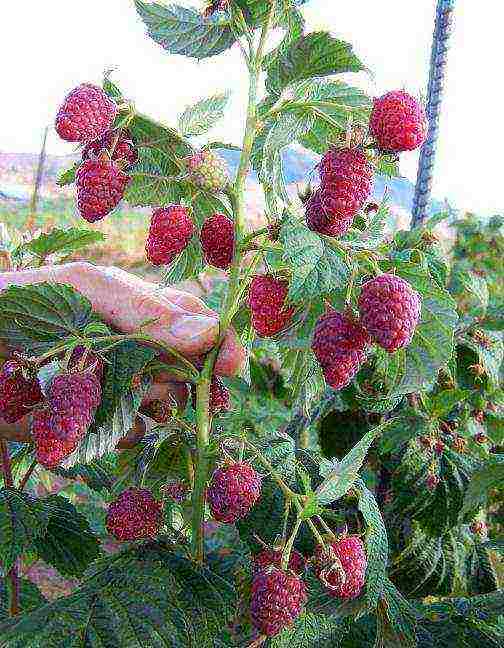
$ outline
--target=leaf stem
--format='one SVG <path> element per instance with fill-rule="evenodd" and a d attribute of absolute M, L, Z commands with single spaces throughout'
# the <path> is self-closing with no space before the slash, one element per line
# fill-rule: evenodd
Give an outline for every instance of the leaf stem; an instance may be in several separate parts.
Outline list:
<path fill-rule="evenodd" d="M 8 574 L 11 584 L 9 606 L 9 613 L 12 618 L 20 613 L 19 601 L 19 559 L 17 558 Z M 7 442 L 2 438 L 0 438 L 0 452 L 5 486 L 8 488 L 14 488 L 11 465 Z"/>
<path fill-rule="evenodd" d="M 31 464 L 27 470 L 25 474 L 19 483 L 18 488 L 18 490 L 23 491 L 36 466 L 38 462 L 34 459 Z"/>
<path fill-rule="evenodd" d="M 290 557 L 295 540 L 300 528 L 302 523 L 302 519 L 298 516 L 295 526 L 287 543 L 282 553 L 281 566 L 282 571 L 286 571 L 288 568 Z"/>

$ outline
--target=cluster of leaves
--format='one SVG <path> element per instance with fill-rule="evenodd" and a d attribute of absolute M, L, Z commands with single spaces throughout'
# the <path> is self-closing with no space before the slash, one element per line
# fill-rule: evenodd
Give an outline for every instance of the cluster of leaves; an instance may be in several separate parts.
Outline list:
<path fill-rule="evenodd" d="M 297 517 L 307 524 L 322 519 L 334 530 L 344 526 L 364 536 L 368 563 L 364 590 L 357 600 L 344 602 L 329 596 L 311 572 L 307 576 L 309 599 L 304 613 L 293 626 L 264 644 L 272 648 L 320 646 L 464 646 L 499 645 L 504 636 L 495 568 L 501 494 L 504 402 L 501 389 L 503 348 L 498 255 L 480 257 L 475 248 L 490 235 L 502 243 L 500 226 L 495 220 L 487 227 L 461 224 L 452 264 L 432 234 L 441 216 L 412 231 L 386 234 L 387 203 L 371 214 L 360 214 L 349 233 L 337 242 L 309 231 L 285 184 L 282 151 L 294 142 L 321 154 L 344 135 L 350 115 L 354 124 L 366 126 L 371 100 L 339 79 L 338 74 L 366 70 L 349 45 L 325 32 L 306 34 L 299 3 L 292 0 L 231 0 L 228 11 L 206 16 L 195 10 L 134 0 L 150 37 L 168 52 L 203 60 L 246 40 L 268 20 L 284 34 L 279 45 L 265 56 L 266 94 L 257 108 L 262 128 L 252 144 L 252 163 L 265 194 L 267 219 L 279 225 L 278 241 L 263 241 L 266 267 L 289 278 L 289 299 L 299 307 L 295 325 L 285 334 L 267 342 L 255 339 L 246 307 L 239 308 L 232 323 L 250 354 L 242 377 L 227 380 L 234 404 L 229 414 L 214 419 L 208 453 L 210 468 L 220 459 L 224 442 L 235 450 L 245 438 L 263 458 L 246 450 L 246 458 L 262 471 L 266 459 L 283 485 L 303 495 L 303 510 L 297 512 L 287 503 L 278 479 L 264 478 L 261 498 L 248 517 L 233 528 L 207 532 L 205 568 L 190 559 L 187 545 L 191 506 L 167 504 L 162 532 L 156 541 L 132 545 L 111 556 L 104 554 L 103 504 L 130 485 L 141 483 L 161 498 L 166 480 L 191 481 L 191 458 L 197 449 L 193 405 L 164 425 L 154 425 L 138 445 L 117 455 L 114 448 L 132 426 L 159 358 L 152 348 L 128 339 L 106 349 L 100 339 L 109 335 L 84 297 L 67 286 L 50 284 L 9 288 L 0 295 L 0 339 L 35 357 L 64 344 L 87 343 L 105 356 L 104 397 L 92 429 L 56 474 L 84 482 L 97 498 L 91 525 L 80 508 L 59 495 L 37 499 L 13 487 L 0 490 L 0 558 L 4 575 L 0 583 L 0 647 L 65 645 L 97 646 L 169 645 L 240 646 L 252 637 L 247 609 L 251 555 L 259 549 L 257 537 L 270 544 L 291 531 Z M 328 301 L 336 308 L 356 303 L 361 283 L 376 266 L 405 278 L 422 297 L 422 317 L 410 346 L 391 355 L 376 347 L 350 387 L 338 393 L 326 389 L 310 348 L 313 326 Z M 117 126 L 127 125 L 140 155 L 124 198 L 132 205 L 157 206 L 175 202 L 190 204 L 198 227 L 214 211 L 232 215 L 232 206 L 225 195 L 209 194 L 191 184 L 183 172 L 183 159 L 193 152 L 192 137 L 204 135 L 223 113 L 228 95 L 217 95 L 183 111 L 176 128 L 170 128 L 132 110 L 119 116 Z M 73 594 L 50 603 L 27 581 L 20 579 L 21 616 L 7 619 L 11 570 L 26 556 L 39 556 L 64 575 L 82 579 Z M 49 257 L 59 259 L 99 238 L 88 230 L 56 231 L 7 250 L 16 268 L 36 266 Z M 166 282 L 195 277 L 205 266 L 198 246 L 192 243 L 166 271 Z M 33 460 L 31 446 L 10 447 L 15 479 Z M 305 523 L 293 543 L 307 557 L 314 552 L 314 537 Z M 473 520 L 486 521 L 492 545 L 469 529 Z M 107 76 L 103 87 L 115 100 L 125 99 Z M 207 301 L 219 311 L 223 292 L 219 286 Z M 381 169 L 394 173 L 394 163 L 382 158 Z M 61 184 L 73 182 L 74 169 L 62 176 Z M 435 604 L 420 601 L 425 596 L 444 597 Z M 436 488 L 428 488 L 429 476 L 436 477 Z M 222 142 L 208 142 L 210 148 L 226 147 Z"/>

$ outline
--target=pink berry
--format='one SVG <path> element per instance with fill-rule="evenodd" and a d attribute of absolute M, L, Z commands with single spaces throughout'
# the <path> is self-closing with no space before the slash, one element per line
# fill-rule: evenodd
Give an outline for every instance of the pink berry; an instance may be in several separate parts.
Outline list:
<path fill-rule="evenodd" d="M 268 275 L 256 275 L 253 279 L 249 288 L 248 303 L 251 310 L 252 325 L 256 333 L 261 337 L 270 337 L 275 336 L 290 325 L 296 308 L 287 306 L 287 300 L 289 285 L 287 281 Z"/>
<path fill-rule="evenodd" d="M 261 477 L 249 464 L 242 462 L 228 464 L 217 469 L 213 474 L 207 490 L 207 498 L 212 516 L 218 521 L 230 524 L 246 517 L 261 495 Z"/>
<path fill-rule="evenodd" d="M 234 222 L 224 214 L 216 213 L 205 220 L 202 227 L 200 235 L 200 240 L 204 255 L 205 260 L 208 264 L 216 267 L 225 270 L 231 265 L 233 259 L 235 246 L 235 229 Z"/>
<path fill-rule="evenodd" d="M 109 505 L 106 520 L 107 531 L 120 541 L 128 541 L 154 537 L 158 534 L 162 521 L 163 504 L 157 501 L 148 489 L 129 488 L 121 493 L 117 499 Z"/>
<path fill-rule="evenodd" d="M 117 106 L 105 93 L 100 87 L 90 84 L 82 84 L 71 91 L 66 97 L 56 116 L 55 127 L 59 136 L 66 141 L 84 143 L 89 142 L 102 135 L 112 127 L 117 113 Z"/>
<path fill-rule="evenodd" d="M 329 556 L 320 544 L 316 549 L 315 573 L 325 586 L 331 596 L 347 600 L 357 598 L 362 591 L 365 581 L 365 575 L 367 567 L 367 561 L 363 541 L 357 536 L 348 536 L 340 540 L 330 543 L 330 551 Z"/>
<path fill-rule="evenodd" d="M 188 246 L 195 229 L 187 208 L 181 205 L 169 205 L 169 206 L 155 210 L 152 216 L 149 233 L 146 244 L 146 252 L 148 260 L 154 265 L 168 265 Z"/>
<path fill-rule="evenodd" d="M 413 150 L 421 146 L 427 137 L 428 125 L 424 107 L 413 97 L 403 90 L 389 92 L 381 97 L 374 100 L 373 108 L 370 119 L 370 131 L 380 149 L 387 152 L 399 152 Z"/>
<path fill-rule="evenodd" d="M 77 207 L 79 212 L 84 219 L 91 223 L 101 220 L 113 210 L 123 198 L 125 190 L 131 178 L 123 172 L 116 163 L 106 157 L 85 160 L 76 172 L 77 199 Z"/>
<path fill-rule="evenodd" d="M 6 361 L 0 370 L 0 419 L 3 419 L 7 423 L 14 423 L 18 421 L 28 414 L 34 406 L 42 400 L 43 396 L 39 384 L 35 375 L 28 376 L 22 366 L 15 361 Z"/>

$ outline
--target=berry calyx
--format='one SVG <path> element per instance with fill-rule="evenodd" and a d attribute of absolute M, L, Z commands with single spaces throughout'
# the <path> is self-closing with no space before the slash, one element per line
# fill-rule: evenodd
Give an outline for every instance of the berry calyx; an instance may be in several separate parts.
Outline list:
<path fill-rule="evenodd" d="M 189 175 L 191 181 L 202 189 L 212 193 L 216 193 L 223 190 L 227 185 L 229 180 L 226 162 L 211 150 L 203 150 L 198 152 L 186 159 L 186 165 Z"/>
<path fill-rule="evenodd" d="M 129 176 L 123 172 L 115 162 L 106 157 L 85 160 L 76 172 L 77 200 L 77 207 L 80 214 L 86 221 L 91 223 L 101 220 L 113 210 L 123 198 L 125 190 L 130 180 Z"/>
<path fill-rule="evenodd" d="M 148 260 L 154 265 L 166 265 L 171 263 L 188 245 L 195 229 L 187 208 L 181 205 L 171 205 L 155 210 L 153 213 L 146 245 L 146 252 Z"/>
<path fill-rule="evenodd" d="M 210 265 L 224 270 L 228 269 L 232 262 L 235 248 L 235 229 L 234 222 L 224 214 L 216 213 L 206 219 L 202 227 L 200 235 L 200 240 L 204 255 L 205 261 Z"/>
<path fill-rule="evenodd" d="M 98 158 L 103 151 L 107 151 L 113 161 L 123 160 L 130 166 L 136 163 L 138 159 L 138 153 L 129 133 L 125 131 L 120 132 L 111 130 L 105 133 L 100 137 L 87 144 L 83 149 L 82 156 L 82 160 Z"/>
<path fill-rule="evenodd" d="M 256 275 L 252 280 L 248 295 L 248 304 L 251 310 L 252 327 L 260 337 L 270 337 L 275 336 L 290 325 L 296 308 L 286 305 L 289 288 L 288 281 L 276 278 L 271 275 Z"/>
<path fill-rule="evenodd" d="M 0 370 L 0 419 L 2 419 L 7 423 L 14 423 L 20 420 L 30 412 L 33 407 L 43 399 L 43 396 L 36 376 L 30 376 L 26 370 L 16 361 L 6 361 Z"/>
<path fill-rule="evenodd" d="M 151 492 L 147 489 L 129 488 L 121 493 L 117 499 L 109 505 L 106 520 L 106 527 L 110 534 L 121 541 L 129 541 L 155 537 L 158 533 L 162 522 L 162 513 L 163 507 L 162 503 L 156 500 Z"/>
<path fill-rule="evenodd" d="M 281 567 L 282 553 L 282 549 L 270 549 L 265 549 L 252 557 L 252 566 L 255 573 L 270 566 Z M 289 557 L 288 569 L 293 572 L 301 575 L 305 570 L 306 562 L 304 556 L 295 550 L 292 550 Z"/>
<path fill-rule="evenodd" d="M 413 337 L 420 318 L 421 306 L 421 299 L 420 294 L 413 290 L 408 282 L 397 276 L 386 273 L 380 275 L 364 284 L 358 302 L 361 322 L 370 335 L 379 345 L 390 353 L 409 345 Z"/>
<path fill-rule="evenodd" d="M 285 572 L 273 566 L 260 571 L 254 576 L 252 584 L 250 612 L 253 626 L 263 635 L 273 637 L 292 624 L 301 613 L 307 598 L 305 584 L 299 576 L 291 572 Z"/>
<path fill-rule="evenodd" d="M 364 545 L 360 537 L 351 535 L 330 543 L 328 549 L 318 545 L 315 554 L 315 572 L 331 596 L 347 600 L 357 598 L 360 594 L 364 586 L 367 561 Z"/>
<path fill-rule="evenodd" d="M 249 464 L 242 462 L 228 464 L 215 470 L 207 490 L 207 498 L 211 513 L 215 520 L 226 523 L 231 524 L 247 516 L 251 509 L 260 497 L 262 481 L 261 477 Z"/>
<path fill-rule="evenodd" d="M 90 84 L 82 84 L 74 89 L 67 95 L 56 116 L 55 127 L 58 134 L 62 139 L 71 142 L 87 143 L 101 136 L 112 127 L 117 113 L 117 106 L 105 93 L 100 87 Z"/>
<path fill-rule="evenodd" d="M 370 122 L 370 131 L 380 150 L 387 152 L 399 152 L 413 150 L 421 146 L 427 137 L 428 125 L 424 107 L 413 97 L 403 90 L 389 92 L 378 98 L 374 99 Z"/>
<path fill-rule="evenodd" d="M 359 370 L 366 357 L 366 347 L 369 341 L 368 333 L 359 323 L 349 316 L 331 309 L 319 319 L 315 326 L 312 344 L 312 349 L 322 369 L 327 384 L 337 390 L 342 389 L 350 383 Z"/>

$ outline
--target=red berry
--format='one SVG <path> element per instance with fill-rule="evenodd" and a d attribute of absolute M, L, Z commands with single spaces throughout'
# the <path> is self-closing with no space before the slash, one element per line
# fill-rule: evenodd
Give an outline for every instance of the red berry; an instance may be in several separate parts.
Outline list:
<path fill-rule="evenodd" d="M 82 153 L 82 159 L 84 160 L 98 157 L 102 151 L 106 151 L 110 154 L 113 161 L 121 160 L 125 160 L 129 166 L 135 164 L 138 159 L 138 153 L 132 140 L 128 132 L 124 131 L 120 133 L 116 130 L 110 130 L 100 137 L 86 145 Z M 112 148 L 115 142 L 115 146 L 112 153 Z"/>
<path fill-rule="evenodd" d="M 273 566 L 257 573 L 253 579 L 251 594 L 251 603 L 250 612 L 253 625 L 262 635 L 273 637 L 292 624 L 301 613 L 307 598 L 305 584 L 299 576 L 291 572 L 285 572 Z"/>
<path fill-rule="evenodd" d="M 162 521 L 163 504 L 157 501 L 148 489 L 129 488 L 121 493 L 117 499 L 109 505 L 106 520 L 106 527 L 110 534 L 121 541 L 128 541 L 154 537 L 158 534 Z"/>
<path fill-rule="evenodd" d="M 82 437 L 92 421 L 95 411 L 101 400 L 101 388 L 99 380 L 94 373 L 88 372 L 76 373 L 57 375 L 52 381 L 48 395 L 48 406 L 53 416 L 52 427 L 54 433 L 58 438 L 65 439 L 69 437 Z"/>
<path fill-rule="evenodd" d="M 261 477 L 249 464 L 242 462 L 237 462 L 229 464 L 217 469 L 213 474 L 207 490 L 207 498 L 212 515 L 217 521 L 231 524 L 247 516 L 251 509 L 260 497 L 261 491 Z"/>
<path fill-rule="evenodd" d="M 55 127 L 58 134 L 62 139 L 71 142 L 89 142 L 102 135 L 112 127 L 117 113 L 117 106 L 105 93 L 100 87 L 90 84 L 82 84 L 71 91 L 66 97 L 56 116 Z"/>
<path fill-rule="evenodd" d="M 14 361 L 8 361 L 0 368 L 0 418 L 3 418 L 6 423 L 13 423 L 21 419 L 28 414 L 32 407 L 41 401 L 43 397 L 39 384 L 36 377 L 28 377 L 23 369 L 23 367 Z"/>
<path fill-rule="evenodd" d="M 115 208 L 123 198 L 124 192 L 131 178 L 119 168 L 116 163 L 107 158 L 102 158 L 85 160 L 76 172 L 77 200 L 77 207 L 82 217 L 87 221 L 92 223 L 101 220 Z"/>
<path fill-rule="evenodd" d="M 209 399 L 209 411 L 211 416 L 216 416 L 222 413 L 230 410 L 231 406 L 230 394 L 229 391 L 222 381 L 217 376 L 213 376 L 210 384 Z M 197 404 L 196 399 L 196 390 L 194 386 L 192 388 L 192 397 L 193 409 L 196 409 Z"/>
<path fill-rule="evenodd" d="M 436 490 L 437 487 L 440 481 L 439 477 L 437 475 L 430 473 L 427 477 L 426 482 L 426 486 L 428 490 L 432 492 L 432 491 Z"/>
<path fill-rule="evenodd" d="M 226 162 L 211 150 L 204 150 L 198 152 L 186 159 L 186 165 L 192 182 L 204 190 L 214 193 L 221 191 L 225 188 L 229 181 Z"/>
<path fill-rule="evenodd" d="M 224 270 L 228 268 L 231 264 L 233 259 L 235 246 L 235 231 L 234 222 L 224 214 L 216 213 L 205 220 L 202 227 L 200 235 L 200 240 L 204 255 L 205 260 L 208 264 Z"/>
<path fill-rule="evenodd" d="M 282 556 L 282 550 L 266 549 L 253 556 L 253 569 L 255 573 L 271 565 L 280 568 Z M 292 550 L 290 554 L 288 566 L 289 570 L 298 574 L 302 574 L 304 572 L 306 563 L 305 558 L 297 550 Z"/>
<path fill-rule="evenodd" d="M 64 438 L 55 433 L 55 425 L 61 430 L 57 416 L 55 417 L 48 407 L 44 407 L 35 411 L 33 415 L 31 431 L 35 444 L 37 462 L 47 468 L 54 468 L 59 465 L 62 461 L 74 451 L 80 439 L 74 427 L 70 430 L 70 434 Z"/>
<path fill-rule="evenodd" d="M 361 209 L 371 193 L 373 188 L 374 170 L 363 151 L 355 148 L 345 149 L 332 148 L 328 150 L 321 160 L 320 167 L 321 182 L 324 189 L 333 195 L 333 211 L 346 216 L 353 216 Z"/>
<path fill-rule="evenodd" d="M 85 361 L 81 364 L 85 351 L 85 347 L 81 346 L 76 346 L 70 358 L 68 366 L 72 369 L 83 371 L 91 370 L 101 384 L 103 378 L 104 366 L 103 360 L 96 354 L 90 351 L 87 352 Z"/>
<path fill-rule="evenodd" d="M 437 441 L 434 446 L 434 450 L 437 455 L 442 455 L 445 449 L 445 444 L 441 441 Z"/>
<path fill-rule="evenodd" d="M 389 152 L 397 152 L 413 150 L 421 146 L 427 137 L 428 125 L 424 107 L 413 97 L 404 91 L 399 90 L 387 93 L 381 97 L 374 99 L 373 108 L 370 119 L 370 131 L 381 150 Z"/>
<path fill-rule="evenodd" d="M 295 311 L 295 307 L 287 307 L 286 304 L 289 288 L 287 280 L 278 279 L 270 275 L 256 275 L 253 279 L 249 288 L 248 303 L 251 310 L 252 325 L 256 333 L 261 337 L 270 337 L 274 336 L 290 325 Z"/>
<path fill-rule="evenodd" d="M 162 486 L 162 491 L 165 498 L 179 504 L 183 503 L 186 499 L 191 490 L 189 486 L 186 482 L 178 480 L 180 481 L 172 481 L 168 482 Z"/>
<path fill-rule="evenodd" d="M 315 573 L 325 586 L 331 596 L 343 599 L 353 599 L 359 597 L 365 582 L 365 577 L 367 562 L 363 541 L 357 536 L 349 536 L 331 543 L 329 554 L 326 549 L 319 545 L 316 549 Z"/>
<path fill-rule="evenodd" d="M 353 222 L 354 215 L 348 216 L 336 212 L 332 210 L 332 194 L 328 191 L 320 188 L 312 194 L 306 205 L 306 222 L 309 229 L 323 235 L 333 237 L 340 237 L 347 233 Z"/>
<path fill-rule="evenodd" d="M 362 324 L 379 345 L 391 353 L 410 344 L 420 317 L 421 307 L 421 296 L 411 288 L 408 282 L 392 274 L 383 274 L 364 284 L 359 300 L 359 308 Z"/>
<path fill-rule="evenodd" d="M 332 309 L 320 318 L 315 326 L 312 344 L 312 349 L 322 369 L 326 382 L 335 389 L 339 390 L 348 385 L 359 370 L 366 357 L 366 346 L 369 340 L 367 333 L 360 323 L 347 316 Z"/>
<path fill-rule="evenodd" d="M 194 232 L 194 225 L 190 217 L 188 209 L 181 205 L 169 205 L 169 206 L 155 210 L 152 216 L 149 233 L 146 244 L 146 252 L 148 260 L 155 265 L 165 265 L 169 264 L 187 247 Z"/>

